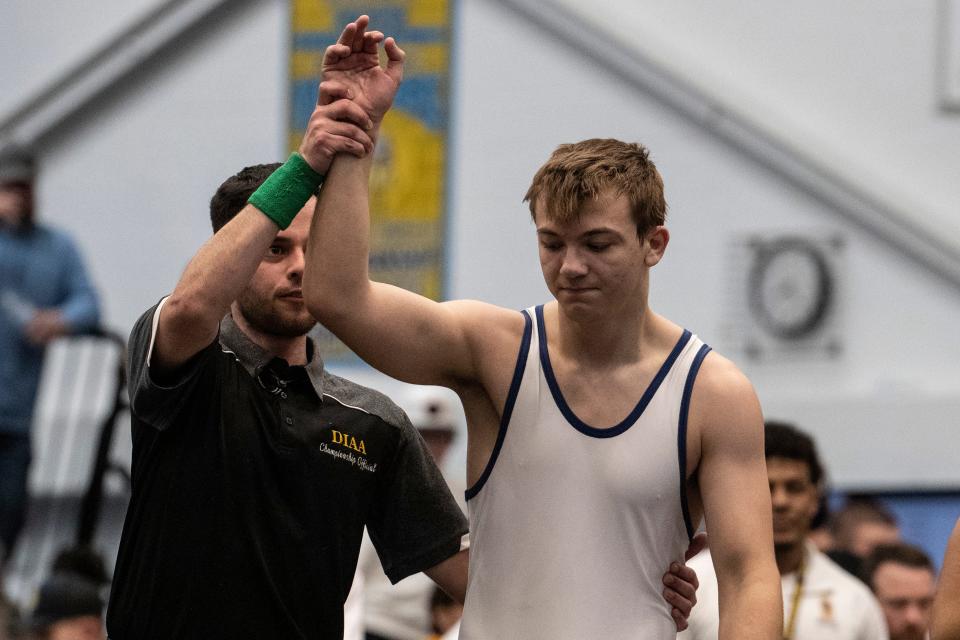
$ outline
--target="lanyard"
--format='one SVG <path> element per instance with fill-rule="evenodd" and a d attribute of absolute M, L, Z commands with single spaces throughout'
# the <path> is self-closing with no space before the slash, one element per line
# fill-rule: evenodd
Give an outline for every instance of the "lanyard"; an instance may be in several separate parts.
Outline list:
<path fill-rule="evenodd" d="M 788 618 L 785 622 L 785 627 L 783 635 L 783 640 L 793 640 L 796 626 L 797 618 L 804 581 L 806 566 L 806 555 L 805 553 L 797 572 L 797 576 L 795 588 L 791 600 L 791 609 Z"/>

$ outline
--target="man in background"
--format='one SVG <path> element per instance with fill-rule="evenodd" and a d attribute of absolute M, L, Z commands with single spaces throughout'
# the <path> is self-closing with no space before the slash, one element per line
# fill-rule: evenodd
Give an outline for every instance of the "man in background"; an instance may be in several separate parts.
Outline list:
<path fill-rule="evenodd" d="M 385 574 L 369 536 L 365 534 L 358 566 L 358 579 L 362 581 L 363 622 L 366 640 L 421 640 L 432 630 L 430 621 L 431 597 L 435 590 L 435 584 L 422 574 L 414 574 L 393 585 Z M 445 388 L 426 386 L 411 386 L 405 402 L 401 402 L 414 426 L 418 431 L 437 465 L 443 472 L 447 459 L 447 454 L 457 432 L 457 425 L 463 422 L 462 412 L 453 392 Z M 444 477 L 461 510 L 465 510 L 464 498 L 465 484 L 460 480 L 462 474 L 444 473 Z"/>
<path fill-rule="evenodd" d="M 0 562 L 10 556 L 24 521 L 27 498 L 27 478 L 31 455 L 30 429 L 46 346 L 58 337 L 95 328 L 99 321 L 98 301 L 74 242 L 65 233 L 35 222 L 35 160 L 31 152 L 21 148 L 8 147 L 0 152 Z"/>
<path fill-rule="evenodd" d="M 888 637 L 883 615 L 876 601 L 864 584 L 838 566 L 807 540 L 810 528 L 818 509 L 824 474 L 814 442 L 809 436 L 789 424 L 768 421 L 765 425 L 765 453 L 773 513 L 774 546 L 777 566 L 780 573 L 784 605 L 784 638 L 792 640 L 883 640 Z M 688 630 L 678 636 L 682 640 L 705 640 L 718 637 L 718 601 L 717 584 L 709 552 L 705 552 L 688 562 L 700 578 L 698 602 L 691 615 Z"/>
<path fill-rule="evenodd" d="M 876 546 L 887 544 L 893 544 L 900 541 L 900 532 L 895 516 L 874 498 L 860 496 L 849 498 L 843 507 L 830 516 L 828 524 L 832 545 L 827 555 L 845 569 L 859 577 L 863 576 L 863 562 Z"/>
<path fill-rule="evenodd" d="M 54 572 L 40 587 L 36 604 L 29 618 L 29 635 L 25 636 L 30 640 L 106 640 L 103 616 L 104 603 L 97 584 L 78 574 L 66 572 Z"/>
<path fill-rule="evenodd" d="M 903 543 L 877 546 L 865 560 L 863 576 L 877 598 L 884 613 L 890 635 L 890 640 L 922 640 L 928 637 L 931 614 L 936 588 L 936 578 L 934 565 L 926 553 L 917 547 Z"/>

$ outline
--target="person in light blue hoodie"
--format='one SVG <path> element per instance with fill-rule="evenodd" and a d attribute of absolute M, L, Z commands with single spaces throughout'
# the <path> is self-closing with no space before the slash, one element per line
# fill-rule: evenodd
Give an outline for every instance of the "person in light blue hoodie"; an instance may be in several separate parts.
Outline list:
<path fill-rule="evenodd" d="M 0 561 L 10 556 L 24 520 L 27 490 L 27 475 L 31 457 L 30 430 L 46 345 L 58 337 L 91 329 L 99 324 L 99 303 L 74 242 L 63 232 L 35 222 L 34 211 L 35 160 L 31 152 L 18 146 L 0 150 Z"/>

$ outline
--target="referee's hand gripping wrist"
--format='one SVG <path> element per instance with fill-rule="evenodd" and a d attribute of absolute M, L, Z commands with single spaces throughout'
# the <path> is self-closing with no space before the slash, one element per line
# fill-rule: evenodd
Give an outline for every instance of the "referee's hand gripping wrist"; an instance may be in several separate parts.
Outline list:
<path fill-rule="evenodd" d="M 374 149 L 373 135 L 374 123 L 366 112 L 354 99 L 354 92 L 345 84 L 338 81 L 325 81 L 320 84 L 318 103 L 309 121 L 299 148 L 299 153 L 317 173 L 326 174 L 336 153 L 346 153 L 359 157 L 363 157 Z"/>

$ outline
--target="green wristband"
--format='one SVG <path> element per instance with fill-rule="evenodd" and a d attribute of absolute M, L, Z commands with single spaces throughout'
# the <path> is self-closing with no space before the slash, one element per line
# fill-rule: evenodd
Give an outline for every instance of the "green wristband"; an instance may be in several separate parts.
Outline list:
<path fill-rule="evenodd" d="M 281 230 L 287 228 L 311 196 L 314 195 L 323 181 L 323 176 L 314 171 L 298 152 L 293 152 L 286 162 L 270 175 L 267 179 L 248 199 L 248 203 L 253 205 L 276 223 Z"/>

